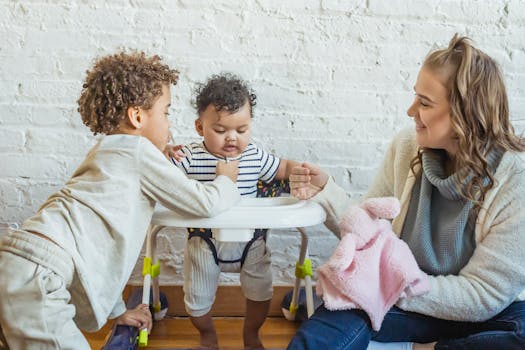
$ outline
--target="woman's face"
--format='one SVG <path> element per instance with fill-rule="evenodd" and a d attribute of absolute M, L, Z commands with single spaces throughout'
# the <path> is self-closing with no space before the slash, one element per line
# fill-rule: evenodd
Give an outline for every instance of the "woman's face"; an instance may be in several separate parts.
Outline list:
<path fill-rule="evenodd" d="M 456 141 L 455 143 L 450 113 L 450 107 L 447 90 L 436 73 L 423 66 L 418 75 L 414 90 L 416 95 L 414 101 L 407 111 L 407 114 L 414 119 L 416 132 L 416 138 L 418 143 L 421 147 L 446 150 L 449 155 L 454 155 L 456 151 Z"/>

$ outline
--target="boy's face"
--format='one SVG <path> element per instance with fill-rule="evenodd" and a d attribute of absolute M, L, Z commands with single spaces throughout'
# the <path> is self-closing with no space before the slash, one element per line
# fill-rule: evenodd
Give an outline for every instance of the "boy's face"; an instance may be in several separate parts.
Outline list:
<path fill-rule="evenodd" d="M 234 158 L 240 155 L 246 148 L 250 142 L 251 132 L 251 107 L 248 101 L 236 112 L 232 113 L 226 110 L 217 111 L 214 105 L 211 104 L 203 111 L 195 122 L 195 127 L 198 134 L 204 138 L 204 142 L 206 147 L 209 152 L 218 157 L 225 158 Z"/>
<path fill-rule="evenodd" d="M 139 130 L 140 135 L 150 140 L 159 150 L 163 151 L 170 137 L 169 129 L 170 125 L 168 109 L 171 103 L 171 94 L 169 85 L 163 85 L 162 90 L 162 95 L 157 98 L 152 107 L 148 110 L 140 109 L 142 124 Z"/>

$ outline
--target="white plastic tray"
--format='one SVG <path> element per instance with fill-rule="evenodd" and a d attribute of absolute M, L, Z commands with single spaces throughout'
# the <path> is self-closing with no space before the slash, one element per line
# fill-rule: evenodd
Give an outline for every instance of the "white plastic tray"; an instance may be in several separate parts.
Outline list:
<path fill-rule="evenodd" d="M 152 224 L 161 226 L 182 227 L 197 227 L 212 228 L 216 239 L 223 241 L 245 241 L 250 239 L 255 228 L 288 228 L 313 226 L 325 222 L 326 215 L 322 207 L 316 202 L 300 200 L 292 197 L 277 197 L 275 198 L 242 198 L 238 204 L 230 209 L 212 218 L 184 217 L 163 207 L 157 207 L 152 219 Z"/>

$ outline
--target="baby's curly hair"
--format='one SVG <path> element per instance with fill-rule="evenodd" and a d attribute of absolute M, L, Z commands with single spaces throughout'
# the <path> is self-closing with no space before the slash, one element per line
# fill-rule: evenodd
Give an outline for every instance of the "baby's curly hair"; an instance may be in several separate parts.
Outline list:
<path fill-rule="evenodd" d="M 117 128 L 129 107 L 140 107 L 147 110 L 151 108 L 158 97 L 162 95 L 162 86 L 166 84 L 176 85 L 179 72 L 162 63 L 158 55 L 147 57 L 144 52 L 135 52 L 129 53 L 121 52 L 115 54 L 99 58 L 91 70 L 88 70 L 81 94 L 77 102 L 79 106 L 78 110 L 84 123 L 96 135 L 97 133 L 108 134 Z"/>
<path fill-rule="evenodd" d="M 247 83 L 238 77 L 230 73 L 222 73 L 218 75 L 212 75 L 205 84 L 199 84 L 195 92 L 196 97 L 194 105 L 199 115 L 211 104 L 219 111 L 225 110 L 234 113 L 240 109 L 248 101 L 253 113 L 253 108 L 256 104 L 256 96 L 253 90 L 249 87 Z"/>

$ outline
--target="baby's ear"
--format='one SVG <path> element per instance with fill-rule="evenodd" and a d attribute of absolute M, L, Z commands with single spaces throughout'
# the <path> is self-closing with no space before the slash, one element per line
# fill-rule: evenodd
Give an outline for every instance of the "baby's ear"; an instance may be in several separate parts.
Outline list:
<path fill-rule="evenodd" d="M 202 122 L 200 118 L 197 118 L 194 123 L 195 129 L 199 136 L 203 137 L 203 126 Z"/>

